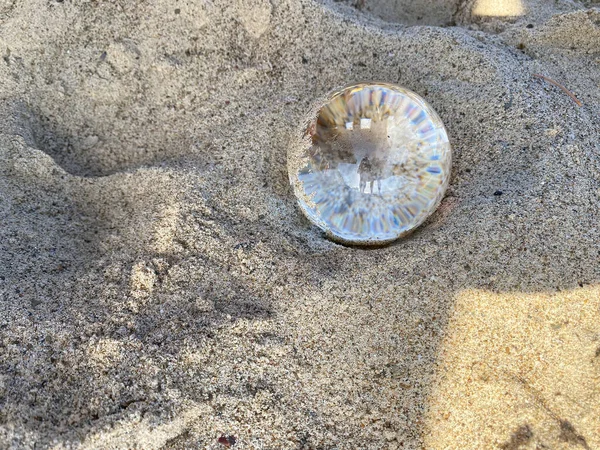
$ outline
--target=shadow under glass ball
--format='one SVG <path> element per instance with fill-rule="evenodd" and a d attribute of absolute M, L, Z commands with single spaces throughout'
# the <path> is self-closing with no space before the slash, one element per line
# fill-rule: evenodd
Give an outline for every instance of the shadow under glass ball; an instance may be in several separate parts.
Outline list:
<path fill-rule="evenodd" d="M 438 206 L 448 185 L 451 166 L 451 149 L 443 123 L 433 109 L 418 95 L 397 85 L 382 83 L 359 83 L 330 93 L 309 117 L 308 125 L 299 132 L 291 146 L 288 156 L 288 168 L 290 180 L 302 211 L 333 240 L 349 245 L 382 245 L 393 241 L 409 233 L 421 224 Z"/>

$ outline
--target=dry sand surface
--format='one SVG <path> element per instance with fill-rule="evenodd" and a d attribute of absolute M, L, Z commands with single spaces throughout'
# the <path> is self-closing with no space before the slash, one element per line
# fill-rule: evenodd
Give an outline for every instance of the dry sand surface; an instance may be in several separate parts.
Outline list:
<path fill-rule="evenodd" d="M 600 3 L 574 0 L 364 0 L 345 2 L 306 0 L 1 0 L 0 5 L 0 427 L 0 448 L 165 449 L 225 448 L 256 449 L 600 449 Z M 313 100 L 334 87 L 360 80 L 396 82 L 426 97 L 446 123 L 454 150 L 453 180 L 439 211 L 412 236 L 384 248 L 365 250 L 332 244 L 301 215 L 287 181 L 286 152 L 292 135 Z M 568 88 L 582 104 L 580 108 L 564 91 L 533 74 L 544 75 Z"/>

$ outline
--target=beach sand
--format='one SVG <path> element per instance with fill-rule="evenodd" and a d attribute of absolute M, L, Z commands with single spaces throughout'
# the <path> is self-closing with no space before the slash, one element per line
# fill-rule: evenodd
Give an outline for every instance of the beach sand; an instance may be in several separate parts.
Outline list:
<path fill-rule="evenodd" d="M 165 449 L 203 448 L 278 449 L 598 449 L 600 445 L 600 6 L 597 2 L 522 0 L 413 1 L 205 0 L 100 1 L 4 0 L 0 7 L 0 448 Z M 440 208 L 414 235 L 378 249 L 349 248 L 330 242 L 300 214 L 287 180 L 286 151 L 312 101 L 336 87 L 361 80 L 396 82 L 427 98 L 446 124 L 455 154 L 451 184 Z M 550 78 L 568 89 L 582 106 L 557 87 L 534 74 Z"/>

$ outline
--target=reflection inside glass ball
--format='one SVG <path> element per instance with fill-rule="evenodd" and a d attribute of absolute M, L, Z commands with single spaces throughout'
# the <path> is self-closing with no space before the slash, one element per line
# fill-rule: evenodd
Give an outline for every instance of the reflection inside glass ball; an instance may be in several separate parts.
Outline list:
<path fill-rule="evenodd" d="M 448 183 L 451 163 L 451 151 L 446 131 L 440 119 L 430 106 L 417 94 L 395 85 L 381 83 L 353 85 L 330 94 L 288 155 L 288 164 L 290 179 L 301 208 L 310 220 L 324 230 L 332 239 L 349 244 L 376 245 L 392 241 L 408 233 L 424 221 L 435 209 L 441 200 Z"/>

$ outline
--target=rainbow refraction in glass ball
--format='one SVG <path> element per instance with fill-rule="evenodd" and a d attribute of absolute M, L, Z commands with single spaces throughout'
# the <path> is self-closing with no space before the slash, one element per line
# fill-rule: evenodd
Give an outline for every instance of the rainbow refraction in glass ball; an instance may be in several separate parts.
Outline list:
<path fill-rule="evenodd" d="M 335 241 L 353 245 L 381 245 L 400 238 L 416 228 L 437 208 L 448 185 L 451 167 L 451 149 L 444 125 L 434 110 L 418 95 L 397 85 L 382 83 L 360 83 L 332 92 L 310 115 L 307 126 L 299 132 L 288 153 L 288 168 L 290 180 L 301 208 L 308 218 Z"/>

